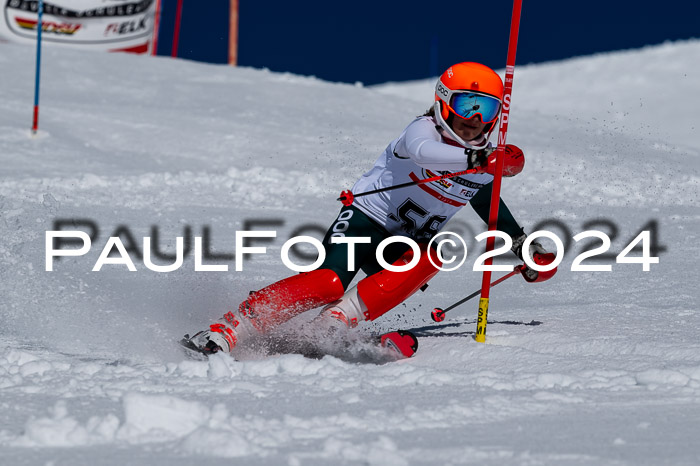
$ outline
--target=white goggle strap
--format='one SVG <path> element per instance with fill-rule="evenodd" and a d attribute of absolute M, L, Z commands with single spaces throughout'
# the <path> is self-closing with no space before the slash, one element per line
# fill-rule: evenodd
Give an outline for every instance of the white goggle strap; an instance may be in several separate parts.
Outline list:
<path fill-rule="evenodd" d="M 448 88 L 444 85 L 440 79 L 438 79 L 438 81 L 436 85 L 436 93 L 440 99 L 444 101 L 447 105 L 449 105 L 449 101 L 453 92 Z"/>

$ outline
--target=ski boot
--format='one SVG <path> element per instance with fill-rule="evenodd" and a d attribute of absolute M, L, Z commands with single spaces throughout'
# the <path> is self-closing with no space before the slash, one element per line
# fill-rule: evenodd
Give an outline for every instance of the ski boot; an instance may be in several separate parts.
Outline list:
<path fill-rule="evenodd" d="M 191 350 L 207 355 L 219 352 L 230 353 L 236 345 L 238 339 L 236 329 L 240 323 L 230 311 L 223 318 L 212 324 L 208 330 L 201 331 L 190 337 L 186 334 L 180 342 L 181 345 Z"/>
<path fill-rule="evenodd" d="M 339 301 L 329 304 L 322 311 L 311 323 L 317 337 L 327 339 L 341 339 L 351 329 L 357 327 L 358 323 L 367 319 L 368 313 L 367 308 L 358 294 L 357 286 L 347 291 Z M 399 330 L 380 335 L 378 339 L 379 345 L 396 353 L 396 357 L 400 359 L 412 357 L 418 349 L 418 339 L 410 331 Z"/>
<path fill-rule="evenodd" d="M 357 286 L 347 290 L 340 300 L 334 302 L 324 307 L 320 314 L 312 320 L 311 325 L 313 329 L 317 332 L 319 336 L 329 338 L 345 332 L 350 329 L 357 327 L 358 323 L 365 320 L 365 316 L 366 308 L 357 293 Z"/>

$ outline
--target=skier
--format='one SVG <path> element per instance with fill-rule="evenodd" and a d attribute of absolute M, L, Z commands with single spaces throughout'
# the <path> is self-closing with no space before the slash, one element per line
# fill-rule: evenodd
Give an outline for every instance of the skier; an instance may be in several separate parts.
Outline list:
<path fill-rule="evenodd" d="M 355 183 L 351 192 L 363 192 L 446 173 L 476 168 L 481 172 L 356 198 L 352 204 L 343 207 L 323 239 L 326 257 L 319 269 L 289 277 L 250 294 L 239 307 L 187 341 L 191 347 L 205 353 L 230 352 L 240 339 L 267 332 L 305 311 L 324 306 L 321 312 L 310 324 L 326 336 L 355 327 L 360 321 L 377 319 L 419 290 L 437 273 L 441 262 L 435 250 L 427 247 L 429 241 L 465 204 L 470 204 L 481 218 L 488 223 L 493 175 L 493 148 L 488 141 L 499 120 L 503 90 L 502 78 L 486 65 L 465 61 L 448 68 L 437 81 L 434 104 L 427 112 L 410 123 L 399 137 L 390 143 L 373 167 Z M 411 238 L 420 245 L 420 256 L 416 265 L 408 271 L 396 272 L 380 268 L 375 255 L 378 244 L 387 237 L 399 235 Z M 521 249 L 526 235 L 501 199 L 497 228 L 513 238 L 513 252 L 522 260 L 524 253 Z M 412 355 L 417 346 L 414 336 L 407 332 L 392 332 L 381 342 L 407 357 Z M 387 263 L 399 266 L 410 263 L 414 256 L 413 250 L 405 243 L 393 242 L 383 251 Z M 512 158 L 509 168 L 511 176 L 521 171 L 524 158 L 518 149 L 510 146 Z M 553 271 L 539 277 L 537 271 L 524 267 L 523 274 L 527 281 L 539 281 L 553 275 Z M 357 266 L 368 275 L 351 288 L 347 289 L 357 272 Z M 345 244 L 335 241 L 369 236 L 368 243 Z M 545 253 L 541 245 L 534 241 L 526 254 Z M 349 250 L 353 246 L 355 267 L 349 267 Z"/>

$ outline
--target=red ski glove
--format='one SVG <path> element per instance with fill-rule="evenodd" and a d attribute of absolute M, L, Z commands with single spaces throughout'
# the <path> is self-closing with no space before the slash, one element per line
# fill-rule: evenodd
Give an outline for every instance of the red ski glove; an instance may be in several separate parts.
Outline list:
<path fill-rule="evenodd" d="M 465 149 L 465 153 L 467 157 L 467 169 L 480 168 L 480 171 L 494 175 L 496 166 L 495 147 L 488 147 L 488 148 L 477 150 L 469 149 Z M 511 177 L 516 175 L 523 171 L 525 161 L 523 151 L 516 146 L 508 143 L 505 148 L 504 154 L 503 177 Z"/>
<path fill-rule="evenodd" d="M 506 177 L 513 177 L 523 171 L 525 161 L 524 154 L 520 148 L 511 144 L 506 144 L 504 155 L 503 176 Z M 494 153 L 489 156 L 486 172 L 491 174 L 495 174 L 496 158 Z"/>

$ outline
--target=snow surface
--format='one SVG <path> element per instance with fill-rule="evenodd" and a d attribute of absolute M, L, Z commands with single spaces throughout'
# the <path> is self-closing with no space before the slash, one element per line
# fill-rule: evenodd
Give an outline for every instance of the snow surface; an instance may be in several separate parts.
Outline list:
<path fill-rule="evenodd" d="M 700 464 L 700 319 L 698 307 L 700 120 L 700 40 L 517 68 L 508 141 L 524 148 L 528 160 L 523 174 L 504 182 L 503 197 L 528 231 L 545 218 L 559 220 L 574 234 L 589 229 L 618 230 L 610 251 L 616 254 L 650 221 L 657 221 L 660 262 L 644 273 L 640 264 L 613 264 L 612 272 L 571 272 L 571 264 L 582 245 L 574 245 L 553 280 L 533 286 L 516 277 L 493 289 L 486 345 L 473 341 L 477 302 L 467 303 L 436 325 L 429 318 L 431 308 L 448 305 L 479 287 L 481 275 L 470 269 L 482 246 L 472 239 L 484 226 L 468 208 L 449 227 L 463 234 L 471 247 L 467 264 L 457 272 L 438 274 L 427 290 L 361 331 L 367 333 L 403 328 L 419 334 L 420 352 L 410 360 L 386 363 L 377 355 L 348 354 L 312 359 L 296 354 L 267 355 L 253 349 L 237 360 L 218 354 L 207 362 L 186 360 L 174 342 L 183 334 L 201 329 L 254 290 L 290 274 L 278 258 L 281 245 L 298 227 L 308 223 L 325 228 L 338 212 L 337 194 L 369 168 L 388 142 L 432 102 L 431 81 L 364 88 L 292 75 L 167 59 L 46 48 L 43 59 L 40 133 L 30 138 L 34 53 L 31 47 L 4 44 L 0 62 L 3 107 L 0 126 L 0 463 L 13 465 L 176 464 L 385 464 Z M 161 249 L 170 252 L 187 225 L 197 237 L 209 226 L 213 252 L 233 254 L 236 229 L 270 229 L 251 220 L 279 221 L 279 233 L 266 254 L 250 258 L 239 273 L 230 259 L 208 259 L 209 263 L 229 264 L 230 272 L 195 272 L 191 253 L 177 272 L 158 274 L 134 257 L 137 273 L 115 264 L 91 271 L 109 235 L 123 225 L 138 243 L 156 226 Z M 54 272 L 44 271 L 44 236 L 57 219 L 92 220 L 100 230 L 88 256 L 56 260 Z"/>

